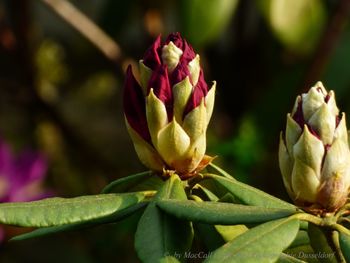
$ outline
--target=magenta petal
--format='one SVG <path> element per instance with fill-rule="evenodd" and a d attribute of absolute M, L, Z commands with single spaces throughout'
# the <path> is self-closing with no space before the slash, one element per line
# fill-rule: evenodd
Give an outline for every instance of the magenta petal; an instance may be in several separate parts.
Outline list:
<path fill-rule="evenodd" d="M 0 175 L 5 177 L 8 178 L 9 178 L 9 176 L 12 172 L 13 167 L 14 159 L 10 146 L 0 139 Z"/>
<path fill-rule="evenodd" d="M 188 44 L 186 40 L 183 40 L 183 53 L 180 59 L 180 62 L 186 64 L 186 65 L 194 59 L 196 55 L 192 47 Z"/>
<path fill-rule="evenodd" d="M 204 79 L 202 71 L 200 71 L 200 74 L 198 82 L 193 91 L 185 108 L 183 118 L 196 107 L 199 106 L 202 101 L 202 99 L 206 96 L 208 92 L 208 88 L 206 83 Z"/>
<path fill-rule="evenodd" d="M 4 242 L 5 238 L 5 232 L 3 228 L 3 227 L 0 226 L 0 247 L 3 242 Z"/>
<path fill-rule="evenodd" d="M 205 97 L 207 95 L 208 91 L 208 86 L 204 78 L 203 70 L 201 68 L 199 75 L 198 82 L 196 86 L 200 89 L 201 89 Z"/>
<path fill-rule="evenodd" d="M 21 153 L 18 157 L 15 163 L 15 169 L 16 173 L 12 176 L 12 180 L 19 182 L 19 184 L 27 184 L 33 181 L 40 181 L 44 179 L 47 169 L 47 157 L 42 154 L 28 150 Z"/>
<path fill-rule="evenodd" d="M 301 128 L 302 129 L 303 129 L 305 122 L 305 120 L 303 114 L 302 104 L 302 100 L 300 100 L 298 104 L 297 109 L 293 116 L 292 117 L 299 125 Z"/>
<path fill-rule="evenodd" d="M 172 119 L 173 113 L 173 101 L 172 90 L 169 81 L 167 65 L 163 65 L 154 70 L 150 78 L 148 85 L 148 89 L 149 91 L 152 87 L 154 93 L 157 97 L 159 99 L 163 102 L 167 110 L 168 118 L 170 120 Z"/>
<path fill-rule="evenodd" d="M 51 191 L 43 191 L 39 188 L 36 189 L 34 184 L 37 182 L 33 182 L 33 186 L 29 185 L 26 186 L 21 188 L 16 191 L 13 191 L 9 197 L 9 202 L 24 202 L 40 200 L 46 198 L 53 197 L 54 193 Z"/>
<path fill-rule="evenodd" d="M 168 35 L 166 40 L 165 43 L 166 44 L 168 44 L 170 41 L 174 43 L 178 48 L 182 49 L 183 40 L 179 32 L 174 32 L 176 33 L 172 33 Z"/>
<path fill-rule="evenodd" d="M 151 139 L 147 123 L 145 107 L 145 99 L 141 87 L 136 80 L 132 72 L 130 64 L 126 73 L 126 78 L 124 86 L 123 102 L 124 112 L 128 122 L 131 127 L 145 140 L 151 144 Z"/>
<path fill-rule="evenodd" d="M 180 62 L 186 65 L 195 58 L 196 55 L 192 47 L 188 44 L 186 40 L 181 37 L 180 33 L 176 32 L 177 33 L 173 33 L 168 36 L 165 42 L 167 44 L 171 41 L 179 48 L 183 51 L 183 53 L 180 59 Z"/>
<path fill-rule="evenodd" d="M 171 84 L 171 86 L 173 86 L 178 83 L 180 82 L 188 76 L 190 76 L 190 74 L 189 70 L 187 66 L 187 64 L 179 63 L 178 64 L 171 74 L 170 78 Z M 190 77 L 190 81 L 192 82 L 192 80 Z"/>
<path fill-rule="evenodd" d="M 161 51 L 161 37 L 160 34 L 152 45 L 145 53 L 143 57 L 143 63 L 148 67 L 153 70 L 158 67 L 161 63 L 160 55 Z"/>

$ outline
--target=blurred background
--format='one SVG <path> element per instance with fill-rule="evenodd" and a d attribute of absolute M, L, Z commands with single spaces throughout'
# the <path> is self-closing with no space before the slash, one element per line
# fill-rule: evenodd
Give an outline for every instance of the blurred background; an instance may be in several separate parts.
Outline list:
<path fill-rule="evenodd" d="M 138 61 L 157 35 L 178 31 L 189 41 L 200 55 L 207 82 L 217 81 L 216 105 L 208 132 L 208 154 L 219 156 L 215 161 L 238 179 L 288 201 L 280 175 L 277 158 L 279 134 L 285 126 L 286 115 L 291 109 L 297 94 L 304 92 L 320 79 L 327 88 L 335 90 L 339 109 L 350 113 L 350 0 L 344 0 L 155 0 L 133 0 L 125 1 L 103 0 L 68 1 L 64 0 L 0 0 L 0 137 L 17 152 L 29 148 L 44 153 L 48 159 L 48 169 L 43 187 L 62 197 L 99 193 L 108 182 L 127 175 L 145 170 L 137 158 L 125 127 L 121 101 L 125 69 L 128 64 Z M 139 215 L 135 215 L 128 220 L 111 225 L 19 242 L 0 244 L 0 262 L 89 262 L 139 262 L 133 248 L 133 236 Z M 6 239 L 24 230 L 6 227 Z M 95 32 L 96 26 L 103 30 Z"/>

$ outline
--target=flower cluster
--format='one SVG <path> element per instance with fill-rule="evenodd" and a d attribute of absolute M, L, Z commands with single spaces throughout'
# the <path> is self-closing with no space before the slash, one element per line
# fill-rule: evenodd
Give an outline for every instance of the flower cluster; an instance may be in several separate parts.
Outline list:
<path fill-rule="evenodd" d="M 210 88 L 205 81 L 203 72 L 200 66 L 200 55 L 195 54 L 191 46 L 181 37 L 179 32 L 168 36 L 163 44 L 159 35 L 151 47 L 147 50 L 143 58 L 139 63 L 140 78 L 139 82 L 135 79 L 130 65 L 127 71 L 124 93 L 124 112 L 128 130 L 139 158 L 144 165 L 155 171 L 174 170 L 183 177 L 189 176 L 202 168 L 207 160 L 205 156 L 206 144 L 206 130 L 213 111 L 215 91 L 215 81 Z"/>
<path fill-rule="evenodd" d="M 350 154 L 348 142 L 348 135 L 346 125 L 344 112 L 340 116 L 335 100 L 334 91 L 327 92 L 320 81 L 308 91 L 309 92 L 297 97 L 292 113 L 287 115 L 287 124 L 285 133 L 281 133 L 279 152 L 279 162 L 285 186 L 291 198 L 299 205 L 327 211 L 334 211 L 343 205 L 346 201 L 348 195 L 350 183 Z"/>

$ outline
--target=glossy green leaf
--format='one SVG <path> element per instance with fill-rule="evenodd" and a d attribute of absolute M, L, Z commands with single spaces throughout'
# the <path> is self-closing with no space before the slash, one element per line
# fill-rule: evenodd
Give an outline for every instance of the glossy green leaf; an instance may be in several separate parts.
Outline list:
<path fill-rule="evenodd" d="M 303 263 L 306 261 L 301 260 L 284 253 L 282 253 L 279 258 L 277 262 L 280 263 Z"/>
<path fill-rule="evenodd" d="M 287 255 L 297 259 L 298 260 L 299 260 L 302 262 L 315 263 L 319 263 L 319 262 L 315 257 L 315 253 L 310 245 L 301 245 L 303 246 L 291 247 L 293 248 L 290 247 L 284 251 L 284 254 L 288 254 Z M 283 262 L 280 258 L 278 262 Z"/>
<path fill-rule="evenodd" d="M 196 184 L 194 188 L 192 189 L 192 193 L 196 193 L 196 190 L 202 191 L 201 192 L 205 200 L 216 201 L 220 200 L 219 199 L 214 193 L 205 187 L 199 184 Z"/>
<path fill-rule="evenodd" d="M 300 53 L 307 53 L 313 50 L 325 25 L 326 17 L 325 9 L 321 0 L 295 0 L 291 1 L 287 0 L 260 0 L 259 2 L 263 12 L 274 34 L 287 48 Z"/>
<path fill-rule="evenodd" d="M 248 206 L 228 203 L 212 202 L 197 202 L 189 200 L 162 200 L 157 202 L 157 205 L 163 210 L 168 213 L 181 219 L 197 222 L 220 225 L 227 225 L 247 223 L 260 223 L 289 216 L 296 213 L 296 209 L 284 209 L 268 208 L 253 206 Z"/>
<path fill-rule="evenodd" d="M 145 201 L 131 206 L 110 215 L 100 218 L 85 221 L 76 223 L 57 226 L 40 228 L 30 232 L 16 236 L 10 240 L 13 241 L 18 241 L 23 240 L 40 237 L 61 232 L 64 232 L 76 230 L 88 228 L 99 225 L 104 224 L 113 223 L 117 221 L 121 220 L 129 216 L 140 209 L 144 208 L 146 205 Z"/>
<path fill-rule="evenodd" d="M 346 234 L 342 233 L 340 233 L 339 236 L 339 241 L 340 245 L 343 255 L 347 262 L 350 262 L 350 236 Z"/>
<path fill-rule="evenodd" d="M 260 263 L 271 262 L 275 262 L 280 256 L 283 250 L 287 248 L 294 239 L 299 229 L 299 220 L 287 218 L 268 222 L 253 228 L 239 236 L 213 252 L 213 254 L 204 262 L 211 263 L 230 262 L 249 263 L 262 262 Z"/>
<path fill-rule="evenodd" d="M 220 247 L 224 244 L 225 244 L 225 240 L 223 239 L 222 235 L 219 234 L 214 225 L 205 224 L 199 223 L 197 223 L 193 222 L 196 235 L 196 238 L 202 242 L 203 242 L 208 251 L 212 251 Z"/>
<path fill-rule="evenodd" d="M 306 245 L 310 243 L 309 237 L 307 232 L 302 230 L 300 231 L 299 231 L 295 239 L 290 246 L 290 248 Z"/>
<path fill-rule="evenodd" d="M 182 31 L 187 39 L 195 46 L 200 46 L 217 38 L 222 33 L 232 17 L 238 3 L 238 0 L 218 0 L 214 1 L 210 0 L 182 0 L 180 12 L 181 12 Z"/>
<path fill-rule="evenodd" d="M 203 187 L 207 189 L 216 196 L 220 199 L 224 196 L 228 194 L 228 193 L 227 189 L 220 184 L 215 181 L 211 179 L 206 179 L 208 180 L 203 180 L 198 183 L 197 185 L 201 185 Z M 237 200 L 238 202 L 239 204 L 239 200 Z M 210 200 L 213 201 L 215 200 Z"/>
<path fill-rule="evenodd" d="M 49 198 L 38 201 L 29 202 L 7 203 L 0 204 L 0 223 L 28 227 L 46 227 L 70 224 L 87 221 L 114 215 L 115 213 L 139 202 L 145 198 L 145 194 L 141 192 L 137 193 L 119 194 L 105 194 L 86 196 L 71 198 Z"/>
<path fill-rule="evenodd" d="M 150 171 L 146 171 L 141 173 L 135 174 L 129 176 L 123 177 L 112 182 L 105 187 L 102 191 L 102 193 L 117 193 L 129 191 L 133 188 L 138 187 L 136 186 L 142 183 L 143 183 L 149 179 L 154 177 L 159 178 L 151 174 L 154 174 Z M 152 190 L 155 188 L 150 187 L 147 189 L 141 189 L 144 190 Z"/>
<path fill-rule="evenodd" d="M 242 204 L 257 206 L 269 208 L 280 208 L 295 209 L 295 206 L 289 203 L 268 194 L 260 190 L 246 184 L 230 179 L 210 174 L 208 176 L 224 187 L 233 195 L 240 200 Z"/>
<path fill-rule="evenodd" d="M 218 166 L 214 164 L 212 163 L 213 162 L 209 163 L 207 170 L 209 168 L 210 170 L 210 168 L 217 172 L 223 176 L 229 179 L 233 179 L 235 180 L 233 176 L 232 176 L 224 170 Z"/>
<path fill-rule="evenodd" d="M 228 242 L 232 240 L 242 234 L 248 230 L 248 227 L 244 225 L 215 225 L 215 228 L 225 241 Z"/>
<path fill-rule="evenodd" d="M 331 230 L 323 229 L 311 223 L 309 223 L 308 232 L 309 237 L 311 246 L 316 253 L 324 254 L 326 255 L 330 255 L 330 257 L 320 257 L 317 259 L 321 262 L 329 263 L 333 262 L 336 263 L 337 261 L 335 257 L 334 258 L 334 253 L 332 249 L 329 244 L 329 239 L 331 242 Z"/>
<path fill-rule="evenodd" d="M 172 199 L 187 200 L 187 196 L 184 190 L 184 186 L 183 183 L 176 174 L 175 174 L 171 176 L 161 188 L 158 192 L 154 199 L 155 200 Z"/>
<path fill-rule="evenodd" d="M 307 232 L 308 228 L 308 222 L 306 221 L 301 221 L 300 224 L 300 229 L 302 230 L 306 230 Z"/>
<path fill-rule="evenodd" d="M 190 222 L 183 221 L 166 214 L 158 208 L 154 202 L 150 203 L 139 221 L 135 237 L 135 247 L 139 257 L 144 262 L 169 262 L 169 260 L 182 260 L 184 253 L 190 249 L 193 237 L 193 230 Z M 187 198 L 181 181 L 176 175 L 172 175 L 166 182 L 156 195 L 155 200 L 172 199 L 181 199 L 183 200 Z"/>
<path fill-rule="evenodd" d="M 160 259 L 159 263 L 179 263 L 180 261 L 174 256 L 167 256 L 165 257 L 161 259 Z"/>

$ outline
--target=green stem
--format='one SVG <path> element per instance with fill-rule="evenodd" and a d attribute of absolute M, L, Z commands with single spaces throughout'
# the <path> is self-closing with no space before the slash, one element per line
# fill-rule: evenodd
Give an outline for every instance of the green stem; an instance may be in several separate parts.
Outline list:
<path fill-rule="evenodd" d="M 210 173 L 204 173 L 203 175 L 202 173 L 203 179 L 211 179 L 217 177 L 221 178 L 219 177 L 222 177 L 216 174 Z M 232 177 L 228 177 L 224 176 L 226 178 L 224 179 L 230 180 L 234 182 L 237 182 L 237 180 Z"/>
<path fill-rule="evenodd" d="M 335 225 L 331 225 L 331 227 L 339 232 L 341 232 L 350 236 L 350 230 L 339 224 L 333 224 Z"/>
<path fill-rule="evenodd" d="M 328 218 L 321 218 L 305 213 L 297 213 L 299 214 L 292 215 L 291 218 L 295 218 L 301 220 L 309 222 L 322 227 L 326 227 L 330 228 L 339 232 L 341 232 L 350 236 L 350 230 L 339 224 L 333 222 L 333 220 L 329 220 Z"/>
<path fill-rule="evenodd" d="M 335 252 L 335 256 L 338 262 L 342 263 L 346 263 L 346 261 L 341 250 L 339 242 L 339 233 L 336 231 L 332 231 L 330 238 L 331 243 L 331 247 L 334 252 Z"/>
<path fill-rule="evenodd" d="M 298 213 L 293 215 L 292 214 L 291 218 L 299 219 L 300 220 L 309 222 L 319 226 L 324 226 L 324 220 L 321 218 L 305 213 Z"/>
<path fill-rule="evenodd" d="M 345 204 L 338 212 L 337 212 L 335 216 L 337 220 L 344 214 L 348 212 L 349 212 L 350 208 L 350 203 Z"/>

